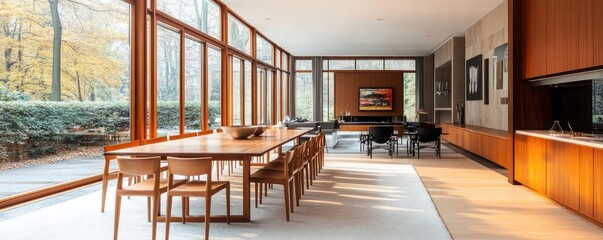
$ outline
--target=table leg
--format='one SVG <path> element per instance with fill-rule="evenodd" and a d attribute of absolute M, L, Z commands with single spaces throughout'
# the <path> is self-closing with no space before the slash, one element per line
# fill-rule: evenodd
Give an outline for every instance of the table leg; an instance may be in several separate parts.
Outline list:
<path fill-rule="evenodd" d="M 250 199 L 251 195 L 250 190 L 250 173 L 251 157 L 245 157 L 244 161 L 243 162 L 243 221 L 249 222 L 250 220 L 250 209 L 251 203 Z"/>

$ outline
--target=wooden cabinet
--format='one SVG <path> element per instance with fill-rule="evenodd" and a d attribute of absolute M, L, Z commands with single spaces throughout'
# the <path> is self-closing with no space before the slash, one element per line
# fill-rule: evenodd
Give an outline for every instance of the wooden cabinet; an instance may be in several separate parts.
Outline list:
<path fill-rule="evenodd" d="M 506 132 L 497 130 L 482 128 L 483 127 L 468 126 L 462 127 L 457 125 L 447 124 L 442 124 L 442 131 L 448 135 L 442 135 L 442 139 L 452 144 L 472 153 L 487 159 L 507 169 L 510 167 L 510 161 L 507 147 L 508 142 L 506 139 L 499 136 L 494 136 L 487 132 L 495 132 L 499 135 L 506 134 Z"/>
<path fill-rule="evenodd" d="M 523 20 L 522 34 L 524 46 L 523 65 L 523 78 L 534 78 L 542 76 L 589 68 L 595 66 L 603 65 L 602 47 L 598 37 L 602 34 L 600 13 L 602 2 L 597 0 L 525 0 L 521 3 L 522 11 L 521 16 Z"/>
<path fill-rule="evenodd" d="M 547 4 L 548 0 L 526 0 L 521 1 L 523 25 L 522 32 L 524 37 L 523 70 L 524 78 L 531 78 L 546 75 L 547 71 L 547 34 L 546 30 Z"/>
<path fill-rule="evenodd" d="M 593 3 L 594 20 L 593 29 L 593 34 L 594 44 L 593 48 L 594 56 L 594 65 L 597 66 L 603 65 L 603 40 L 602 42 L 603 36 L 603 13 L 603 1 L 595 0 Z"/>
<path fill-rule="evenodd" d="M 551 74 L 586 68 L 593 66 L 593 27 L 594 21 L 592 9 L 593 5 L 593 0 L 549 0 L 546 7 L 547 11 L 546 27 L 547 45 L 547 74 Z"/>
<path fill-rule="evenodd" d="M 599 222 L 603 223 L 603 149 L 594 149 L 593 162 L 593 191 L 594 199 L 593 197 L 594 207 L 594 219 Z"/>
<path fill-rule="evenodd" d="M 515 164 L 514 179 L 528 187 L 597 221 L 603 223 L 603 149 L 536 137 L 519 134 L 515 134 Z"/>
<path fill-rule="evenodd" d="M 594 218 L 594 194 L 593 196 L 594 189 L 593 185 L 594 181 L 594 168 L 593 155 L 594 151 L 592 147 L 580 146 L 579 155 L 579 180 L 580 184 L 579 191 L 580 192 L 579 199 L 579 211 L 589 217 Z"/>
<path fill-rule="evenodd" d="M 515 159 L 514 157 L 515 165 L 514 176 L 515 180 L 541 194 L 546 194 L 546 182 L 547 173 L 546 156 L 548 140 L 516 134 L 515 139 Z"/>
<path fill-rule="evenodd" d="M 579 160 L 579 145 L 555 141 L 548 141 L 548 144 L 546 158 L 546 195 L 551 198 L 575 210 L 579 210 Z"/>

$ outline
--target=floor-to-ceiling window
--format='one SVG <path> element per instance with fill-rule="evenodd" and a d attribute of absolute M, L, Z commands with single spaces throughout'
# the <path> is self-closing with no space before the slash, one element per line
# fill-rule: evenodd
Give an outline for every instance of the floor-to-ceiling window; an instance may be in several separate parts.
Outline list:
<path fill-rule="evenodd" d="M 157 26 L 157 68 L 156 72 L 157 80 L 157 136 L 161 136 L 175 134 L 179 134 L 180 124 L 180 38 L 180 34 L 164 26 Z"/>
<path fill-rule="evenodd" d="M 221 50 L 213 46 L 209 46 L 207 49 L 208 54 L 207 58 L 208 64 L 207 66 L 208 70 L 208 92 L 207 90 L 208 98 L 208 125 L 210 129 L 215 129 L 220 127 L 222 122 L 221 119 L 221 111 L 222 107 L 221 103 L 222 91 L 222 86 L 221 82 L 222 74 L 222 64 L 221 66 L 222 59 L 221 54 L 222 56 Z"/>
<path fill-rule="evenodd" d="M 70 156 L 85 156 L 89 153 L 96 153 L 95 163 L 102 164 L 99 153 L 102 146 L 132 139 L 138 140 L 217 128 L 223 124 L 252 124 L 255 108 L 253 67 L 260 66 L 264 68 L 262 91 L 264 99 L 264 123 L 272 123 L 279 113 L 279 89 L 285 86 L 281 79 L 288 79 L 288 66 L 275 66 L 277 61 L 283 62 L 290 56 L 258 30 L 249 25 L 221 1 L 203 0 L 177 1 L 155 0 L 141 1 L 123 0 L 42 1 L 21 0 L 1 2 L 0 54 L 3 66 L 0 70 L 0 112 L 10 114 L 0 114 L 0 171 L 8 163 L 23 166 L 22 161 L 44 158 L 63 159 L 62 154 Z M 227 59 L 231 55 L 241 60 L 234 63 L 239 71 L 225 72 L 234 69 Z M 92 174 L 97 174 L 100 168 L 89 168 Z M 260 46 L 250 44 L 257 39 Z M 241 102 L 238 106 L 225 103 Z M 240 80 L 235 82 L 228 82 L 234 78 Z"/>
<path fill-rule="evenodd" d="M 311 120 L 313 115 L 313 99 L 312 68 L 312 61 L 308 59 L 300 59 L 295 61 L 296 66 L 295 81 L 295 117 Z"/>
<path fill-rule="evenodd" d="M 203 106 L 202 103 L 203 96 L 202 92 L 203 88 L 203 53 L 204 45 L 198 41 L 191 38 L 187 37 L 185 41 L 185 78 L 184 97 L 185 109 L 185 132 L 198 131 L 202 129 Z"/>
<path fill-rule="evenodd" d="M 17 1 L 0 1 L 0 61 L 2 66 L 0 70 L 0 172 L 15 176 L 23 174 L 11 169 L 68 160 L 75 164 L 89 166 L 75 173 L 65 168 L 47 168 L 44 174 L 28 177 L 28 184 L 21 185 L 8 181 L 0 180 L 0 198 L 76 179 L 101 172 L 103 163 L 98 159 L 104 145 L 130 140 L 131 102 L 131 44 L 130 27 L 131 17 L 130 4 L 124 1 L 116 0 L 48 1 L 21 0 Z"/>
<path fill-rule="evenodd" d="M 323 60 L 322 99 L 322 111 L 323 121 L 328 121 L 333 120 L 343 113 L 335 113 L 334 108 L 335 104 L 334 99 L 334 76 L 336 71 L 350 71 L 354 70 L 373 71 L 401 71 L 403 75 L 404 86 L 403 93 L 400 97 L 403 98 L 404 106 L 403 104 L 404 115 L 410 120 L 415 120 L 419 106 L 416 103 L 417 98 L 416 87 L 416 60 L 412 59 L 392 58 L 351 58 L 347 59 L 341 58 L 327 58 Z"/>
<path fill-rule="evenodd" d="M 242 104 L 241 100 L 242 92 L 242 82 L 243 76 L 242 74 L 243 60 L 236 57 L 232 57 L 230 81 L 231 95 L 231 125 L 242 125 L 241 116 L 242 118 Z"/>

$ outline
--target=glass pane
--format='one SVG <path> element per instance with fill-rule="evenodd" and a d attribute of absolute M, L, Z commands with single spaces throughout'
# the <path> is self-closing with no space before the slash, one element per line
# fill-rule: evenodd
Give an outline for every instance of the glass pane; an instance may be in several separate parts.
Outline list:
<path fill-rule="evenodd" d="M 312 93 L 312 73 L 306 72 L 299 72 L 294 76 L 296 77 L 295 82 L 295 91 L 296 117 L 307 119 L 309 120 L 312 119 L 313 108 L 312 105 L 313 100 Z"/>
<path fill-rule="evenodd" d="M 289 71 L 289 59 L 288 55 L 284 52 L 282 54 L 282 69 L 286 71 Z"/>
<path fill-rule="evenodd" d="M 276 75 L 275 83 L 276 87 L 275 85 L 275 116 L 276 122 L 274 123 L 279 123 L 281 120 L 282 119 L 281 114 L 281 102 L 282 94 L 281 96 L 282 91 L 281 86 L 281 73 L 280 71 L 276 71 L 277 77 Z"/>
<path fill-rule="evenodd" d="M 416 73 L 404 73 L 404 115 L 410 120 L 417 119 L 416 112 L 417 114 L 416 98 L 417 100 L 416 89 L 416 79 L 415 81 Z"/>
<path fill-rule="evenodd" d="M 221 50 L 213 47 L 208 47 L 208 95 L 209 129 L 215 129 L 221 127 L 221 67 Z"/>
<path fill-rule="evenodd" d="M 251 62 L 247 61 L 245 61 L 244 83 L 245 105 L 244 103 L 245 111 L 245 125 L 252 125 L 252 90 L 253 92 L 252 85 L 252 66 Z"/>
<path fill-rule="evenodd" d="M 356 60 L 356 70 L 383 70 L 383 60 L 381 59 L 370 60 L 366 59 L 358 59 L 360 60 Z"/>
<path fill-rule="evenodd" d="M 289 105 L 288 107 L 289 101 L 289 78 L 287 73 L 283 72 L 282 74 L 283 82 L 283 116 L 285 115 L 289 115 Z"/>
<path fill-rule="evenodd" d="M 232 125 L 241 125 L 241 82 L 242 78 L 241 73 L 242 61 L 235 57 L 233 57 L 231 77 L 231 105 Z"/>
<path fill-rule="evenodd" d="M 276 58 L 275 63 L 276 61 L 276 66 L 277 68 L 281 68 L 281 51 L 278 49 L 276 49 L 276 53 L 275 54 Z"/>
<path fill-rule="evenodd" d="M 329 60 L 329 70 L 355 70 L 355 60 Z"/>
<path fill-rule="evenodd" d="M 322 65 L 324 71 L 329 70 L 329 65 L 328 67 L 329 60 L 323 60 L 323 67 Z"/>
<path fill-rule="evenodd" d="M 120 1 L 86 1 L 86 6 L 73 1 L 54 1 L 62 22 L 62 47 L 56 51 L 61 54 L 60 71 L 60 83 L 52 90 L 53 32 L 48 1 L 12 1 L 0 1 L 0 20 L 1 24 L 0 47 L 2 65 L 0 72 L 0 170 L 7 177 L 0 184 L 0 199 L 9 196 L 97 174 L 102 171 L 104 163 L 102 154 L 103 146 L 130 140 L 130 25 L 130 4 Z M 111 171 L 116 170 L 116 164 L 111 163 Z M 29 174 L 31 170 L 39 171 L 34 175 Z"/>
<path fill-rule="evenodd" d="M 310 60 L 296 60 L 296 71 L 303 70 L 312 70 L 312 61 Z"/>
<path fill-rule="evenodd" d="M 323 75 L 323 121 L 329 121 L 334 119 L 334 83 L 333 76 L 334 78 L 334 73 L 330 72 L 324 72 Z"/>
<path fill-rule="evenodd" d="M 407 70 L 414 71 L 416 68 L 416 61 L 414 60 L 390 60 L 386 59 L 385 62 L 385 70 Z"/>
<path fill-rule="evenodd" d="M 250 30 L 246 25 L 241 22 L 235 17 L 229 14 L 228 17 L 228 41 L 229 45 L 247 54 L 251 55 L 250 44 Z"/>
<path fill-rule="evenodd" d="M 179 134 L 180 124 L 180 80 L 179 76 L 180 68 L 180 34 L 162 26 L 158 26 L 157 29 L 157 136 Z"/>
<path fill-rule="evenodd" d="M 257 44 L 257 49 L 256 56 L 258 60 L 262 61 L 267 64 L 272 65 L 273 65 L 273 45 L 269 42 L 260 36 L 258 34 L 256 38 Z"/>
<path fill-rule="evenodd" d="M 272 119 L 273 99 L 273 71 L 269 71 L 267 72 L 266 85 L 266 121 L 267 125 L 271 125 L 272 123 Z"/>
<path fill-rule="evenodd" d="M 265 78 L 266 74 L 264 69 L 257 68 L 257 73 L 257 104 L 256 109 L 257 119 L 257 123 L 261 125 L 262 125 L 266 124 L 265 117 L 265 100 L 266 102 L 265 93 Z"/>
<path fill-rule="evenodd" d="M 202 79 L 203 77 L 202 72 L 203 46 L 200 42 L 187 38 L 185 41 L 185 84 L 184 88 L 185 92 L 185 132 L 200 131 L 201 127 L 203 113 L 202 108 Z"/>
<path fill-rule="evenodd" d="M 157 5 L 158 10 L 162 11 L 187 24 L 202 31 L 215 38 L 220 40 L 220 6 L 211 0 L 194 0 L 180 1 L 158 0 Z"/>

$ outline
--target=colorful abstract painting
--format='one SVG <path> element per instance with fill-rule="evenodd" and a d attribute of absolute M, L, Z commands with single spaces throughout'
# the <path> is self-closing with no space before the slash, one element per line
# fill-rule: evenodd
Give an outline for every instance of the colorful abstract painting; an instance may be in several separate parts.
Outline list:
<path fill-rule="evenodd" d="M 359 88 L 359 110 L 364 111 L 384 111 L 393 110 L 393 88 Z"/>

